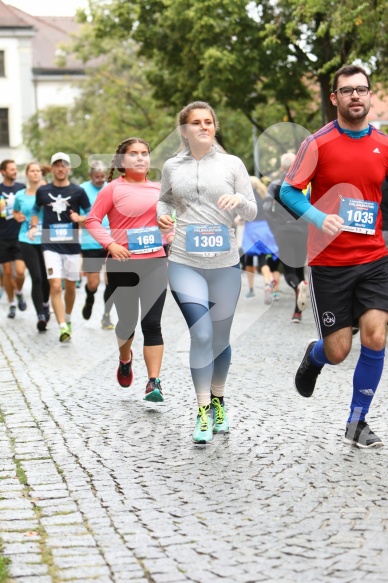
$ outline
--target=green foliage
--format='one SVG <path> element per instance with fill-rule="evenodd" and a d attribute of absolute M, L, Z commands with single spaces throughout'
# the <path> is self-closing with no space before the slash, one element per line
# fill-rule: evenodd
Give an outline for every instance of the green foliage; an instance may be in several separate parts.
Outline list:
<path fill-rule="evenodd" d="M 221 123 L 223 144 L 227 150 L 243 158 L 252 173 L 252 124 L 261 132 L 282 121 L 294 122 L 313 131 L 337 115 L 329 99 L 332 74 L 342 65 L 356 61 L 366 65 L 373 73 L 372 81 L 388 82 L 383 74 L 388 64 L 388 0 L 365 0 L 360 4 L 355 0 L 277 0 L 269 2 L 230 0 L 89 0 L 89 9 L 77 12 L 82 29 L 67 51 L 83 61 L 88 74 L 79 98 L 73 108 L 50 108 L 40 112 L 25 125 L 26 144 L 40 161 L 47 161 L 53 152 L 63 150 L 79 154 L 83 164 L 73 172 L 77 179 L 86 179 L 88 155 L 101 153 L 108 162 L 118 143 L 131 135 L 143 136 L 154 148 L 160 144 L 159 152 L 170 152 L 175 139 L 164 141 L 174 130 L 176 114 L 186 104 L 196 99 L 208 101 L 215 107 Z"/>
<path fill-rule="evenodd" d="M 103 158 L 108 165 L 118 144 L 128 137 L 133 136 L 143 137 L 154 147 L 174 129 L 174 118 L 152 98 L 151 89 L 145 77 L 146 62 L 135 55 L 134 44 L 131 40 L 125 42 L 108 40 L 97 42 L 98 46 L 93 46 L 94 38 L 90 33 L 90 25 L 84 25 L 82 34 L 76 41 L 75 48 L 79 57 L 91 59 L 86 69 L 87 75 L 78 98 L 72 107 L 53 106 L 37 112 L 24 126 L 24 140 L 34 157 L 41 162 L 49 162 L 51 155 L 58 150 L 78 155 L 81 160 L 80 166 L 73 168 L 73 175 L 76 180 L 87 179 L 89 156 Z M 104 48 L 104 58 L 92 60 L 96 53 Z"/>
<path fill-rule="evenodd" d="M 2 545 L 0 540 L 0 583 L 6 583 L 9 579 L 8 580 L 9 574 L 8 567 L 10 563 L 10 561 L 8 557 L 4 557 L 1 553 L 2 549 Z"/>
<path fill-rule="evenodd" d="M 268 125 L 268 113 L 273 116 L 272 108 L 277 109 L 278 121 L 285 119 L 302 124 L 308 122 L 312 128 L 335 115 L 329 99 L 331 77 L 336 69 L 357 59 L 368 65 L 375 74 L 375 78 L 381 80 L 387 64 L 388 46 L 388 0 L 366 0 L 361 4 L 355 0 L 278 0 L 274 2 L 261 2 L 240 0 L 135 0 L 124 4 L 121 0 L 89 0 L 89 9 L 82 18 L 93 22 L 95 38 L 100 40 L 111 36 L 124 40 L 130 36 L 138 43 L 140 55 L 147 57 L 152 65 L 147 72 L 147 77 L 154 89 L 154 95 L 163 104 L 179 107 L 196 98 L 208 100 L 216 107 L 221 105 L 241 111 L 261 130 Z"/>

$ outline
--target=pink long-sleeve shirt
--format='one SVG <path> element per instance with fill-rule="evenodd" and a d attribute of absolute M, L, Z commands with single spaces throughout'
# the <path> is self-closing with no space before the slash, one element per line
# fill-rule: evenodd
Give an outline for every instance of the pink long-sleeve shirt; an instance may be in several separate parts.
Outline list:
<path fill-rule="evenodd" d="M 106 185 L 99 193 L 89 213 L 85 226 L 94 238 L 106 249 L 109 244 L 114 242 L 128 248 L 127 230 L 136 228 L 157 226 L 156 210 L 160 189 L 160 183 L 147 180 L 140 183 L 127 183 L 123 177 L 119 177 Z M 163 248 L 158 251 L 149 253 L 131 255 L 131 259 L 141 259 L 161 257 L 166 256 Z M 110 234 L 102 225 L 102 221 L 105 215 L 109 216 Z"/>

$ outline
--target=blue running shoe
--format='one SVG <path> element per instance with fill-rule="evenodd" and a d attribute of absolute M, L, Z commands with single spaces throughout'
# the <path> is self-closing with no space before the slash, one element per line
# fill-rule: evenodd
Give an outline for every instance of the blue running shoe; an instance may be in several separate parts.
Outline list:
<path fill-rule="evenodd" d="M 213 411 L 214 420 L 213 429 L 213 433 L 225 433 L 229 432 L 229 422 L 227 417 L 224 403 L 221 403 L 218 397 L 213 397 L 211 404 Z"/>
<path fill-rule="evenodd" d="M 199 445 L 205 445 L 209 443 L 213 442 L 213 411 L 210 404 L 206 406 L 199 406 L 195 429 L 192 438 L 194 444 Z"/>
<path fill-rule="evenodd" d="M 155 378 L 154 380 L 149 380 L 146 386 L 146 390 L 144 400 L 151 402 L 163 402 L 164 400 L 161 384 L 159 379 Z"/>

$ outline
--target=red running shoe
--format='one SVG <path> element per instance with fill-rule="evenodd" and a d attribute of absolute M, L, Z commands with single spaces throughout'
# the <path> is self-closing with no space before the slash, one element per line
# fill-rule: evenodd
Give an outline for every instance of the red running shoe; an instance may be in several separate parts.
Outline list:
<path fill-rule="evenodd" d="M 133 353 L 131 349 L 131 361 L 125 364 L 120 361 L 119 366 L 117 370 L 117 380 L 120 386 L 124 388 L 130 387 L 133 381 L 134 376 L 132 368 L 133 358 Z"/>

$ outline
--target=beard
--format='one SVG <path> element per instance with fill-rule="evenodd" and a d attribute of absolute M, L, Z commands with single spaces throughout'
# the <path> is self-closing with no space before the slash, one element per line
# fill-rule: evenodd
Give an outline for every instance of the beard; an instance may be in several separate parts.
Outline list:
<path fill-rule="evenodd" d="M 358 107 L 357 111 L 349 106 L 351 105 L 355 106 L 355 103 L 350 104 L 346 107 L 342 105 L 338 106 L 339 112 L 343 118 L 350 122 L 362 120 L 366 118 L 370 110 L 371 104 L 357 103 L 357 107 Z"/>

